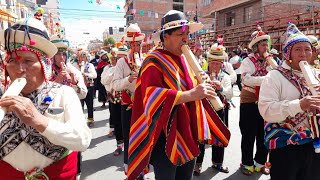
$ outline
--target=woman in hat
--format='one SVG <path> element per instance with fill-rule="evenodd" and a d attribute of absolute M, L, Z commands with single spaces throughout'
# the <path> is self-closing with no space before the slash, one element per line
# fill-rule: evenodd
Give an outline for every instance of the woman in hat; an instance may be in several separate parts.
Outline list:
<path fill-rule="evenodd" d="M 197 84 L 191 69 L 189 69 L 182 53 L 181 47 L 188 43 L 190 33 L 194 33 L 203 27 L 202 23 L 188 21 L 184 13 L 175 10 L 171 10 L 161 19 L 161 28 L 152 36 L 157 40 L 161 39 L 163 43 L 163 49 L 158 48 L 148 55 L 144 61 L 137 80 L 134 98 L 130 132 L 129 160 L 128 179 L 130 180 L 134 179 L 142 172 L 146 173 L 145 169 L 148 165 L 149 161 L 153 165 L 156 179 L 175 180 L 183 179 L 188 180 L 192 179 L 195 158 L 199 155 L 200 151 L 198 147 L 199 142 L 212 144 L 215 142 L 222 146 L 227 146 L 230 135 L 228 130 L 211 106 L 206 98 L 212 98 L 216 95 L 215 90 L 209 83 Z M 212 128 L 213 122 L 217 128 Z"/>
<path fill-rule="evenodd" d="M 122 129 L 121 108 L 121 91 L 116 91 L 113 89 L 111 81 L 112 81 L 117 61 L 116 60 L 128 55 L 128 50 L 126 46 L 120 46 L 119 49 L 115 48 L 113 48 L 111 52 L 115 55 L 111 57 L 111 65 L 105 67 L 103 73 L 102 72 L 101 82 L 105 87 L 108 92 L 109 96 L 110 116 L 109 120 L 114 126 L 114 130 L 116 138 L 117 147 L 114 153 L 115 156 L 119 156 L 122 152 L 123 146 L 123 133 Z M 110 128 L 111 130 L 111 125 Z"/>
<path fill-rule="evenodd" d="M 55 35 L 51 38 L 51 42 L 58 48 L 58 52 L 56 53 L 52 59 L 53 60 L 52 69 L 52 75 L 50 81 L 52 81 L 72 87 L 78 95 L 79 99 L 83 99 L 85 98 L 87 93 L 87 89 L 85 85 L 83 77 L 80 71 L 70 64 L 68 57 L 68 49 L 69 45 L 68 41 L 65 40 L 57 35 Z"/>
<path fill-rule="evenodd" d="M 216 112 L 227 127 L 228 125 L 228 117 L 229 105 L 228 100 L 232 98 L 232 88 L 231 77 L 227 73 L 223 71 L 223 62 L 229 57 L 225 51 L 225 47 L 216 43 L 212 46 L 207 54 L 208 66 L 208 73 L 212 81 L 212 84 L 216 90 L 216 92 L 219 96 L 221 100 L 224 104 L 224 108 Z M 224 147 L 220 147 L 212 146 L 212 168 L 220 172 L 227 173 L 229 172 L 228 168 L 223 166 L 224 154 Z M 201 171 L 202 165 L 203 160 L 205 152 L 205 144 L 199 144 L 199 148 L 201 152 L 197 158 L 196 163 L 194 170 L 194 175 L 199 176 Z"/>
<path fill-rule="evenodd" d="M 86 99 L 81 99 L 81 104 L 83 109 L 84 108 L 84 104 L 85 102 L 88 110 L 88 116 L 87 123 L 89 127 L 93 127 L 94 126 L 93 105 L 94 95 L 95 91 L 94 86 L 94 80 L 97 76 L 97 74 L 93 64 L 89 63 L 88 60 L 90 59 L 90 55 L 86 51 L 82 51 L 78 54 L 80 54 L 78 63 L 76 63 L 72 64 L 81 72 L 83 77 L 84 77 L 85 84 L 88 90 L 88 92 L 85 98 Z"/>
<path fill-rule="evenodd" d="M 308 38 L 302 33 L 298 29 L 294 24 L 289 24 L 287 31 L 287 38 L 284 47 L 283 52 L 285 60 L 279 68 L 268 73 L 261 85 L 259 100 L 259 109 L 263 118 L 267 122 L 264 127 L 265 139 L 265 145 L 270 150 L 271 176 L 271 180 L 301 180 L 299 179 L 310 180 L 319 179 L 319 173 L 320 167 L 319 154 L 315 153 L 315 149 L 312 143 L 311 125 L 308 119 L 311 112 L 319 111 L 320 103 L 320 99 L 319 95 L 313 97 L 306 83 L 306 80 L 299 66 L 299 61 L 310 61 L 312 57 L 312 45 Z M 319 83 L 315 88 L 316 92 L 320 92 L 320 86 Z"/>
<path fill-rule="evenodd" d="M 241 172 L 246 175 L 252 175 L 253 171 L 261 172 L 266 175 L 270 173 L 269 168 L 265 166 L 265 161 L 266 163 L 268 151 L 264 145 L 264 133 L 263 129 L 264 125 L 264 121 L 259 112 L 257 103 L 259 95 L 259 88 L 263 80 L 268 72 L 267 69 L 268 63 L 265 58 L 264 54 L 268 49 L 268 44 L 270 36 L 266 34 L 262 31 L 259 25 L 258 28 L 252 35 L 252 39 L 249 44 L 249 48 L 252 49 L 253 53 L 249 54 L 249 56 L 242 61 L 240 68 L 243 86 L 240 96 L 240 119 L 239 123 L 240 129 L 242 135 L 241 146 L 242 157 L 241 168 Z M 256 152 L 253 156 L 254 150 L 254 144 L 256 141 Z"/>
<path fill-rule="evenodd" d="M 0 124 L 1 132 L 0 164 L 1 172 L 1 179 L 54 179 L 65 180 L 76 179 L 77 169 L 77 151 L 85 151 L 90 144 L 91 136 L 90 131 L 86 125 L 81 106 L 79 101 L 75 101 L 78 97 L 72 88 L 48 81 L 52 72 L 50 58 L 56 54 L 57 48 L 50 42 L 46 28 L 41 22 L 32 18 L 21 20 L 9 28 L 1 32 L 1 42 L 3 43 L 6 54 L 4 61 L 4 67 L 6 74 L 6 78 L 9 77 L 13 81 L 19 78 L 25 78 L 27 83 L 19 96 L 8 96 L 0 100 L 0 106 L 6 108 L 7 112 L 2 120 Z M 10 86 L 6 81 L 4 86 Z"/>
<path fill-rule="evenodd" d="M 107 97 L 107 93 L 105 88 L 101 83 L 101 75 L 103 71 L 104 67 L 108 66 L 109 62 L 108 52 L 104 51 L 100 53 L 100 60 L 97 66 L 97 79 L 96 81 L 98 89 L 98 101 L 103 103 L 101 107 L 101 108 L 105 108 L 106 107 Z"/>
<path fill-rule="evenodd" d="M 127 32 L 124 38 L 130 48 L 128 55 L 118 59 L 115 69 L 112 82 L 112 86 L 115 91 L 122 91 L 121 108 L 121 114 L 123 131 L 124 145 L 124 160 L 125 174 L 127 173 L 128 155 L 129 136 L 132 107 L 133 94 L 134 94 L 137 76 L 137 74 L 141 65 L 142 58 L 141 51 L 141 44 L 145 37 L 145 34 L 141 33 L 140 27 L 136 24 L 132 24 L 127 28 Z"/>

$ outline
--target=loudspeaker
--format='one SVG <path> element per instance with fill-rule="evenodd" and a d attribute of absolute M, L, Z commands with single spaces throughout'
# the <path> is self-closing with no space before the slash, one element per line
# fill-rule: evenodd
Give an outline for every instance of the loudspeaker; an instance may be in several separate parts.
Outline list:
<path fill-rule="evenodd" d="M 113 35 L 113 27 L 109 27 L 109 35 Z"/>

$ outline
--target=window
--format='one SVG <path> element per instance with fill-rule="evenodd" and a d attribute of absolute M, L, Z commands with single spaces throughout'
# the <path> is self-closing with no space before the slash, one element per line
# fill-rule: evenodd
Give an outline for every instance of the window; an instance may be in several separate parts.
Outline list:
<path fill-rule="evenodd" d="M 203 6 L 207 6 L 212 3 L 212 0 L 202 0 L 202 2 Z"/>
<path fill-rule="evenodd" d="M 243 22 L 246 23 L 251 22 L 252 18 L 252 9 L 253 9 L 251 5 L 250 7 L 248 7 L 244 8 L 244 17 Z"/>
<path fill-rule="evenodd" d="M 226 21 L 226 26 L 231 26 L 235 25 L 235 12 L 231 11 L 233 12 L 230 12 L 226 13 L 226 20 L 225 23 Z"/>
<path fill-rule="evenodd" d="M 173 4 L 173 10 L 177 10 L 183 12 L 184 12 L 184 5 L 182 4 Z"/>

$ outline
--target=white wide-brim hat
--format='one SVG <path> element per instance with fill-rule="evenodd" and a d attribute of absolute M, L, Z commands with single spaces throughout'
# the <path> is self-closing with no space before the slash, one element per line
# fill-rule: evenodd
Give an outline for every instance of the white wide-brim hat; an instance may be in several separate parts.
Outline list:
<path fill-rule="evenodd" d="M 275 49 L 271 49 L 270 52 L 271 54 L 278 55 L 278 51 Z"/>
<path fill-rule="evenodd" d="M 145 36 L 145 34 L 143 33 L 141 33 L 141 31 L 140 27 L 136 24 L 130 24 L 130 25 L 127 29 L 127 33 L 128 34 L 124 35 L 124 41 L 140 41 L 144 40 Z"/>
<path fill-rule="evenodd" d="M 125 55 L 129 56 L 127 55 L 129 55 L 129 51 L 127 47 L 123 45 L 119 46 L 119 47 L 117 51 L 115 51 L 116 56 L 120 54 Z"/>
<path fill-rule="evenodd" d="M 9 43 L 23 44 L 27 46 L 32 47 L 41 51 L 48 57 L 46 58 L 52 58 L 57 52 L 57 48 L 54 44 L 50 42 L 49 34 L 46 28 L 42 22 L 34 18 L 31 18 L 27 19 L 22 19 L 18 21 L 12 26 L 6 29 L 7 30 L 1 30 L 0 33 L 0 37 L 1 45 L 7 48 L 6 45 L 5 31 L 8 33 L 7 38 L 9 34 L 10 32 L 10 36 Z M 30 39 L 29 39 L 28 35 L 25 35 L 26 29 L 30 30 L 29 31 Z M 8 49 L 5 50 L 8 51 Z"/>
<path fill-rule="evenodd" d="M 188 26 L 189 28 L 189 34 L 191 34 L 203 28 L 203 24 L 199 22 L 196 22 L 188 21 L 184 13 L 176 10 L 171 10 L 163 16 L 161 20 L 161 28 L 157 30 L 155 30 L 152 36 L 152 40 L 155 41 L 160 41 L 160 37 L 161 33 L 167 30 L 175 28 L 184 26 Z"/>
<path fill-rule="evenodd" d="M 69 47 L 69 43 L 68 41 L 64 39 L 59 37 L 58 35 L 55 35 L 51 37 L 51 41 L 57 48 L 61 48 L 68 49 Z"/>
<path fill-rule="evenodd" d="M 253 45 L 254 45 L 260 41 L 265 40 L 270 40 L 270 36 L 266 34 L 262 35 L 259 35 L 259 32 L 257 32 L 257 36 L 253 38 L 251 42 L 249 43 L 248 48 L 251 49 L 252 49 Z"/>
<path fill-rule="evenodd" d="M 207 53 L 207 58 L 208 62 L 216 60 L 221 60 L 223 63 L 223 61 L 228 59 L 228 55 L 225 51 L 225 47 L 221 45 L 219 45 L 216 43 L 212 45 Z"/>

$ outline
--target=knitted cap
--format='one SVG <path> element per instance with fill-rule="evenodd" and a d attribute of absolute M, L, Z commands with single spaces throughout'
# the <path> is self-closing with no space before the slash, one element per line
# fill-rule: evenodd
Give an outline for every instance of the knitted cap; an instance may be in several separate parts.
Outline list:
<path fill-rule="evenodd" d="M 307 36 L 306 36 L 297 28 L 295 24 L 291 23 L 288 25 L 287 32 L 287 38 L 283 49 L 283 53 L 286 60 L 290 60 L 291 49 L 293 46 L 295 44 L 299 42 L 309 42 L 311 45 L 311 43 Z"/>

